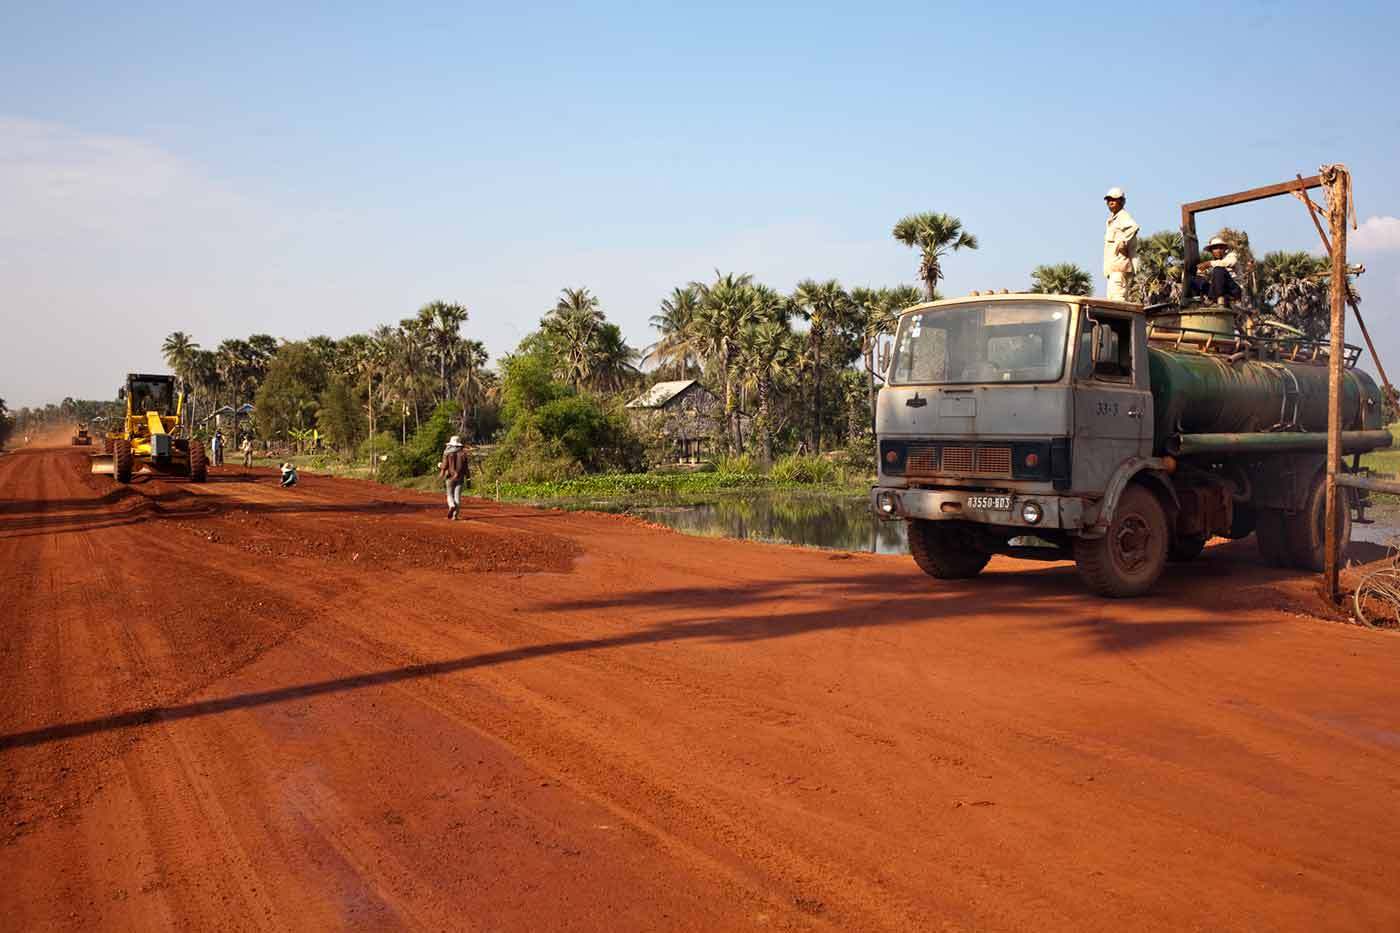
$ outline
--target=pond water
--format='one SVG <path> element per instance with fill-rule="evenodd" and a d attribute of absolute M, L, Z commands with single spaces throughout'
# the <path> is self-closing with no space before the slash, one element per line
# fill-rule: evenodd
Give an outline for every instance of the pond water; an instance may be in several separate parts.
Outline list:
<path fill-rule="evenodd" d="M 759 492 L 727 494 L 715 501 L 702 503 L 624 502 L 600 500 L 546 503 L 550 506 L 632 514 L 688 534 L 754 540 L 810 547 L 891 554 L 908 554 L 908 545 L 905 522 L 882 522 L 871 513 L 864 497 L 806 492 Z M 1375 524 L 1353 526 L 1351 540 L 1386 545 L 1400 535 L 1400 505 L 1387 502 L 1379 504 L 1370 514 Z"/>
<path fill-rule="evenodd" d="M 724 496 L 715 501 L 697 504 L 619 503 L 598 502 L 570 503 L 567 507 L 617 512 L 625 512 L 688 534 L 756 540 L 812 547 L 894 554 L 909 553 L 904 522 L 881 522 L 870 511 L 866 498 L 813 493 L 760 492 Z"/>

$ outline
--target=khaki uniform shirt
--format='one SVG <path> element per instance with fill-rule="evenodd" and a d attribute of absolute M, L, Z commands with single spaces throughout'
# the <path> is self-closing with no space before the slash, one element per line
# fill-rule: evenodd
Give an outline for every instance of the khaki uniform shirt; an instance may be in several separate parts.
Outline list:
<path fill-rule="evenodd" d="M 1119 274 L 1130 276 L 1134 270 L 1139 226 L 1125 208 L 1109 217 L 1106 223 L 1104 250 L 1104 276 Z"/>
<path fill-rule="evenodd" d="M 1229 250 L 1221 260 L 1215 260 L 1208 258 L 1209 254 L 1198 263 L 1198 266 L 1202 266 L 1206 268 L 1223 268 L 1234 274 L 1239 260 L 1237 253 L 1233 250 Z"/>

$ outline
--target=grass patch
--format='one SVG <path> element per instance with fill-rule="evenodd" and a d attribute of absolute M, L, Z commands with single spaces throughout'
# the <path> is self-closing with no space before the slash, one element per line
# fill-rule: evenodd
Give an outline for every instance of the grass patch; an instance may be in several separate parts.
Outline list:
<path fill-rule="evenodd" d="M 544 483 L 503 483 L 477 482 L 473 488 L 477 495 L 513 500 L 542 501 L 573 499 L 615 499 L 635 497 L 677 499 L 711 496 L 730 491 L 822 488 L 843 491 L 856 488 L 856 484 L 841 483 L 836 475 L 827 482 L 814 483 L 754 473 L 720 472 L 698 472 L 694 473 L 650 473 L 598 474 Z"/>

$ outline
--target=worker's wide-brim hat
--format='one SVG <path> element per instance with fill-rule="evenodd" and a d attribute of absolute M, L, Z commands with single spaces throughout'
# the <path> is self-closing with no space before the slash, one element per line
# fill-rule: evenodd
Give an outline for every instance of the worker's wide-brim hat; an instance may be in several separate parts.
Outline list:
<path fill-rule="evenodd" d="M 449 440 L 447 443 L 447 447 L 459 447 L 463 446 L 460 436 L 454 435 Z"/>
<path fill-rule="evenodd" d="M 1106 200 L 1126 199 L 1126 192 L 1121 188 L 1116 186 L 1109 189 L 1104 196 L 1105 201 Z"/>
<path fill-rule="evenodd" d="M 1230 249 L 1230 245 L 1223 239 L 1217 236 L 1212 238 L 1208 243 L 1206 247 L 1207 250 L 1218 246 L 1226 249 Z"/>
<path fill-rule="evenodd" d="M 293 466 L 288 462 L 282 464 L 281 468 L 284 472 L 292 470 Z"/>

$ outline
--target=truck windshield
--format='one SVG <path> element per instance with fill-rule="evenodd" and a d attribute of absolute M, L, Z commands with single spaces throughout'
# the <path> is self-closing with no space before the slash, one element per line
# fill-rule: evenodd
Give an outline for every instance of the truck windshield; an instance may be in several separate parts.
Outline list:
<path fill-rule="evenodd" d="M 906 315 L 900 322 L 889 377 L 891 384 L 949 384 L 995 382 L 1055 382 L 1062 376 L 1070 312 L 1066 303 L 1043 301 L 1002 301 L 977 304 L 965 304 Z"/>

